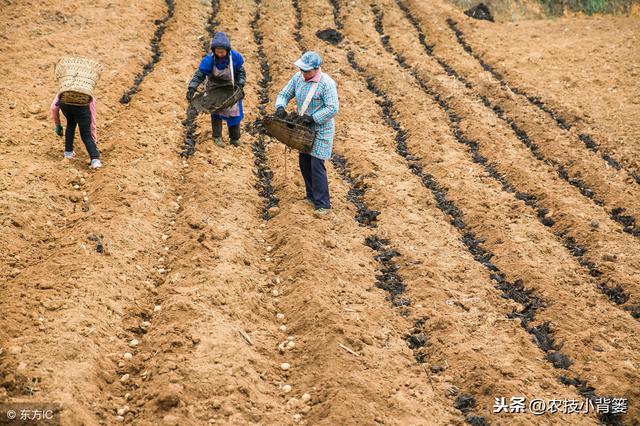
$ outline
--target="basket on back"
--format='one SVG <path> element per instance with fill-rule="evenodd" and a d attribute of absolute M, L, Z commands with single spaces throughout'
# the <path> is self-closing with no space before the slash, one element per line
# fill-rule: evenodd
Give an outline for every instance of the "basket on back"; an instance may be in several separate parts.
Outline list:
<path fill-rule="evenodd" d="M 73 105 L 86 105 L 90 103 L 93 97 L 93 91 L 99 79 L 103 68 L 97 61 L 91 59 L 79 57 L 64 57 L 58 63 L 55 68 L 55 75 L 58 82 L 59 88 L 60 99 L 63 103 Z"/>
<path fill-rule="evenodd" d="M 313 130 L 304 125 L 281 119 L 274 116 L 267 116 L 263 121 L 267 133 L 289 147 L 297 150 L 303 153 L 310 153 L 312 148 L 315 135 Z"/>
<path fill-rule="evenodd" d="M 192 101 L 192 105 L 200 112 L 209 113 L 217 113 L 233 106 L 243 97 L 243 89 L 239 86 L 223 85 L 225 86 L 219 86 L 207 91 L 195 95 Z"/>

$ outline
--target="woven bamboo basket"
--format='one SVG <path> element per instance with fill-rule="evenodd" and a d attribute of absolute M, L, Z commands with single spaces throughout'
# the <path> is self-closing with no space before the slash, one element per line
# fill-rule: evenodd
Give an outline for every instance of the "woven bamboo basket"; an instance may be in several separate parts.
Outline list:
<path fill-rule="evenodd" d="M 58 63 L 55 68 L 55 74 L 59 87 L 60 100 L 64 103 L 74 105 L 85 105 L 90 103 L 93 97 L 93 92 L 103 69 L 102 65 L 93 59 L 78 57 L 64 57 Z"/>
<path fill-rule="evenodd" d="M 242 88 L 238 86 L 225 85 L 216 87 L 208 91 L 196 94 L 193 99 L 192 104 L 199 112 L 208 113 L 217 113 L 230 107 L 237 103 L 243 96 L 243 92 Z"/>
<path fill-rule="evenodd" d="M 268 134 L 289 147 L 297 150 L 303 153 L 310 153 L 313 147 L 313 143 L 315 136 L 315 132 L 306 126 L 296 123 L 278 118 L 274 116 L 268 116 L 262 121 Z"/>

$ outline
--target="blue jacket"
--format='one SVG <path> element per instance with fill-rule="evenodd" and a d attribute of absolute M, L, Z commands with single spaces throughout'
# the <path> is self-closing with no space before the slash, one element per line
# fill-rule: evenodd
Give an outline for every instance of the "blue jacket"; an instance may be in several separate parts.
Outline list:
<path fill-rule="evenodd" d="M 214 65 L 214 53 L 209 53 L 202 59 L 196 72 L 189 85 L 191 87 L 196 87 L 204 80 L 204 76 L 209 76 L 212 74 Z M 236 84 L 244 85 L 246 81 L 246 77 L 243 65 L 244 63 L 244 59 L 240 53 L 232 49 L 229 51 L 233 61 L 233 74 Z M 239 124 L 244 116 L 242 98 L 239 103 L 240 116 L 231 118 L 219 116 L 218 114 L 212 113 L 211 116 L 215 119 L 224 119 L 229 126 L 234 126 Z M 228 59 L 221 64 L 215 64 L 220 68 L 228 67 Z"/>

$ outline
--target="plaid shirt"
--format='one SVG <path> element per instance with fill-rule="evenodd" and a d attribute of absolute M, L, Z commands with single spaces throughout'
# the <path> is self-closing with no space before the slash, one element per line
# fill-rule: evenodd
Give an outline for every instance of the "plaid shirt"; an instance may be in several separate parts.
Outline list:
<path fill-rule="evenodd" d="M 339 109 L 339 103 L 336 85 L 332 78 L 326 74 L 322 73 L 319 83 L 306 112 L 304 112 L 312 117 L 315 123 L 313 127 L 316 133 L 314 141 L 314 145 L 310 155 L 323 160 L 327 160 L 331 157 L 333 141 L 335 134 L 335 121 L 333 117 L 336 115 Z M 305 82 L 300 72 L 297 72 L 282 90 L 277 97 L 275 107 L 285 107 L 291 99 L 295 97 L 298 108 L 302 106 L 311 87 L 312 82 Z"/>

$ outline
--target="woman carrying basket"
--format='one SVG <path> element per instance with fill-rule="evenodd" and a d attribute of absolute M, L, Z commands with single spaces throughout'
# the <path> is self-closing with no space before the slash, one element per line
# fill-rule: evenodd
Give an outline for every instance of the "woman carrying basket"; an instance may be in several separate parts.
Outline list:
<path fill-rule="evenodd" d="M 225 32 L 217 32 L 212 39 L 211 46 L 212 53 L 205 56 L 201 61 L 198 69 L 193 76 L 188 86 L 187 101 L 192 100 L 198 86 L 206 79 L 206 91 L 208 92 L 217 86 L 234 84 L 243 88 L 246 82 L 246 74 L 243 66 L 244 60 L 241 54 L 231 48 L 230 42 Z M 217 146 L 224 147 L 222 136 L 222 120 L 226 121 L 229 131 L 231 145 L 240 146 L 240 123 L 243 117 L 242 99 L 235 104 L 220 112 L 211 114 L 213 138 Z"/>
<path fill-rule="evenodd" d="M 309 154 L 299 153 L 299 165 L 305 183 L 306 193 L 306 200 L 314 206 L 316 213 L 323 215 L 328 213 L 330 208 L 330 197 L 325 162 L 331 157 L 333 141 L 335 133 L 335 122 L 334 117 L 339 109 L 339 103 L 336 85 L 332 78 L 321 71 L 320 67 L 322 60 L 318 53 L 310 51 L 305 53 L 293 64 L 300 69 L 280 92 L 276 100 L 276 116 L 283 118 L 287 117 L 285 109 L 289 101 L 295 97 L 298 108 L 297 113 L 302 117 L 301 122 L 311 127 L 315 132 L 315 136 L 312 149 Z"/>
<path fill-rule="evenodd" d="M 78 126 L 81 138 L 90 157 L 90 167 L 94 169 L 102 167 L 100 157 L 100 153 L 96 145 L 97 140 L 96 133 L 96 101 L 93 97 L 89 105 L 79 105 L 67 104 L 60 99 L 60 95 L 56 95 L 51 105 L 51 116 L 55 126 L 55 133 L 62 138 L 63 134 L 63 128 L 61 124 L 59 113 L 61 109 L 66 119 L 65 147 L 64 154 L 65 159 L 75 159 L 74 144 L 75 130 Z"/>
<path fill-rule="evenodd" d="M 55 132 L 58 136 L 63 137 L 63 128 L 61 124 L 59 113 L 61 110 L 66 119 L 64 159 L 75 159 L 74 144 L 75 129 L 78 127 L 83 142 L 89 155 L 91 168 L 96 169 L 102 167 L 99 150 L 96 145 L 96 103 L 93 91 L 102 71 L 102 66 L 96 61 L 92 59 L 79 57 L 63 57 L 56 66 L 55 73 L 59 86 L 59 90 L 51 105 L 51 117 L 55 125 Z"/>

